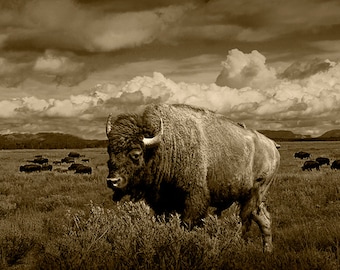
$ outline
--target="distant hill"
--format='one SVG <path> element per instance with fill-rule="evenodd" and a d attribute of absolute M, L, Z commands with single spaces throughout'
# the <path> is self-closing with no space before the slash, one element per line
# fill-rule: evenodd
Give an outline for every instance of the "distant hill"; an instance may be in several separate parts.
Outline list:
<path fill-rule="evenodd" d="M 274 131 L 272 130 L 258 130 L 259 132 L 272 139 L 278 141 L 286 141 L 303 140 L 307 140 L 311 139 L 311 137 L 307 135 L 296 134 L 291 131 L 283 130 Z"/>
<path fill-rule="evenodd" d="M 0 135 L 0 149 L 77 149 L 86 148 L 107 147 L 107 140 L 86 140 L 72 135 L 60 133 L 46 133 L 28 134 L 14 133 L 12 134 Z"/>
<path fill-rule="evenodd" d="M 28 134 L 14 133 L 12 134 L 0 135 L 0 149 L 71 149 L 94 148 L 103 148 L 107 147 L 107 140 L 86 140 L 72 135 L 60 133 L 46 133 Z M 284 130 L 272 131 L 274 130 L 258 130 L 259 132 L 276 141 L 340 141 L 340 129 L 329 131 L 318 137 L 314 138 L 307 135 L 296 134 L 290 131 Z"/>
<path fill-rule="evenodd" d="M 308 135 L 296 134 L 290 131 L 284 130 L 275 131 L 269 130 L 258 130 L 259 132 L 272 139 L 278 141 L 340 141 L 340 129 L 336 129 L 338 130 L 331 130 L 326 132 L 322 135 L 318 137 L 312 137 Z"/>
<path fill-rule="evenodd" d="M 340 140 L 340 129 L 336 129 L 338 130 L 331 130 L 318 137 L 316 137 L 320 140 L 330 140 L 335 141 L 333 140 L 337 141 Z"/>

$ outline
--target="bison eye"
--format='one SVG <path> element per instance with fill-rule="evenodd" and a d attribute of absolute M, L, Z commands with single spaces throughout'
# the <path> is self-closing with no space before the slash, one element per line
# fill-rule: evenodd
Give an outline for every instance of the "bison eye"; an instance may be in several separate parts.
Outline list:
<path fill-rule="evenodd" d="M 129 154 L 130 158 L 135 161 L 138 161 L 142 153 L 142 151 L 140 150 L 132 150 Z"/>

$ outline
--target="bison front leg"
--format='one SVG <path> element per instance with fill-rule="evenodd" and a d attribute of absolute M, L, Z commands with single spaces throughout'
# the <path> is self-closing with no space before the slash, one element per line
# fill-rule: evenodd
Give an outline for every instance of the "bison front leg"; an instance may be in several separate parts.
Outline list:
<path fill-rule="evenodd" d="M 201 225 L 202 221 L 202 219 L 206 216 L 209 205 L 210 199 L 209 193 L 207 189 L 208 188 L 200 187 L 196 186 L 196 187 L 191 189 L 188 193 L 185 199 L 184 206 L 184 210 L 182 215 L 182 219 L 183 223 L 191 229 L 193 226 L 197 225 Z"/>

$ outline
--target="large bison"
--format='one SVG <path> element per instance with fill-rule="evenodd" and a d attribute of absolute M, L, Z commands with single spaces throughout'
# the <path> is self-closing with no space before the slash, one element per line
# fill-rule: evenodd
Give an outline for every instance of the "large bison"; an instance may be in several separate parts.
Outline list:
<path fill-rule="evenodd" d="M 248 232 L 252 219 L 257 223 L 262 233 L 264 251 L 272 251 L 271 219 L 265 205 L 266 194 L 273 181 L 279 166 L 280 158 L 276 143 L 256 131 L 247 129 L 223 116 L 210 111 L 185 105 L 148 105 L 142 115 L 129 114 L 125 115 L 120 115 L 115 119 L 108 117 L 106 130 L 109 141 L 108 150 L 109 157 L 108 164 L 109 172 L 106 185 L 114 190 L 113 201 L 119 201 L 125 194 L 136 200 L 143 198 L 157 214 L 176 212 L 180 213 L 183 223 L 190 227 L 200 223 L 201 219 L 205 217 L 209 206 L 217 207 L 217 214 L 227 208 L 234 202 L 239 202 L 243 233 Z"/>

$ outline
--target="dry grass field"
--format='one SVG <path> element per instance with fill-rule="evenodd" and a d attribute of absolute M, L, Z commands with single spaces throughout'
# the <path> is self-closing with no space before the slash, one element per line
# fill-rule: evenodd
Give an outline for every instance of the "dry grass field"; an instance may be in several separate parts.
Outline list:
<path fill-rule="evenodd" d="M 76 175 L 72 172 L 64 173 L 53 171 L 26 173 L 19 173 L 19 166 L 40 153 L 51 161 L 59 160 L 70 152 L 69 150 L 22 150 L 0 151 L 0 269 L 7 269 L 340 269 L 340 171 L 331 170 L 329 166 L 323 165 L 319 171 L 301 171 L 303 160 L 293 158 L 296 151 L 306 151 L 312 154 L 312 160 L 321 155 L 332 159 L 340 159 L 340 142 L 281 142 L 281 167 L 276 181 L 270 191 L 268 198 L 268 207 L 272 215 L 273 224 L 274 250 L 273 254 L 263 254 L 260 234 L 257 226 L 253 224 L 247 243 L 240 236 L 240 224 L 236 214 L 237 204 L 224 212 L 220 220 L 211 215 L 206 218 L 205 226 L 188 231 L 181 227 L 178 216 L 174 216 L 166 223 L 163 217 L 154 218 L 149 207 L 142 202 L 137 203 L 123 202 L 115 205 L 110 199 L 111 191 L 106 187 L 107 161 L 106 149 L 88 149 L 76 150 L 91 161 L 87 164 L 93 168 L 92 175 Z M 54 168 L 66 169 L 68 165 L 54 165 Z"/>

